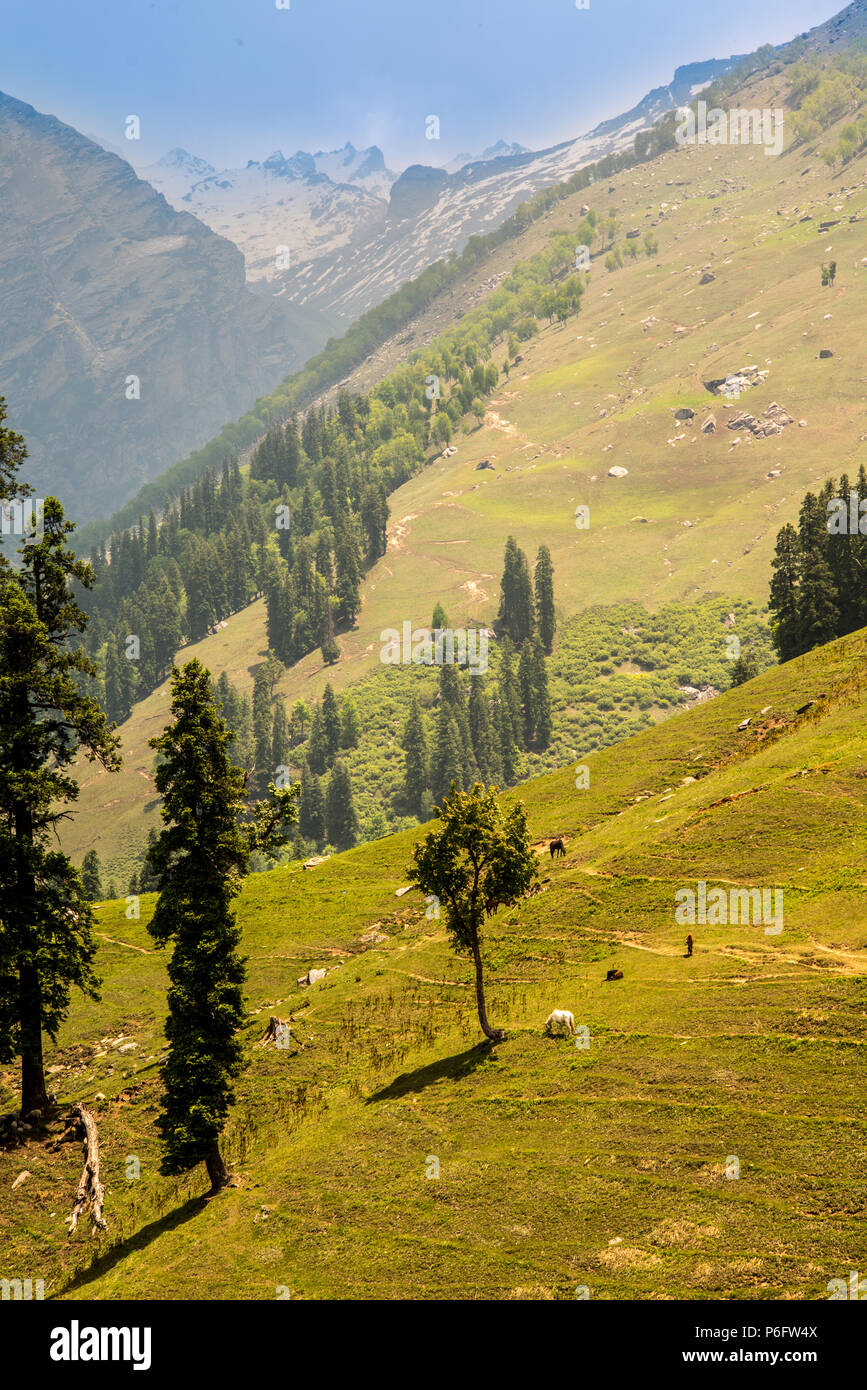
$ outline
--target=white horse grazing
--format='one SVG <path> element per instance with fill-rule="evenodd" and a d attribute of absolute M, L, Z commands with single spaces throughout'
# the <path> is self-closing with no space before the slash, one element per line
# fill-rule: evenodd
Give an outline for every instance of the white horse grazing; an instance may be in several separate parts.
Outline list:
<path fill-rule="evenodd" d="M 550 1037 L 565 1032 L 567 1036 L 576 1034 L 573 1014 L 566 1010 L 554 1009 L 546 1021 L 545 1031 Z"/>

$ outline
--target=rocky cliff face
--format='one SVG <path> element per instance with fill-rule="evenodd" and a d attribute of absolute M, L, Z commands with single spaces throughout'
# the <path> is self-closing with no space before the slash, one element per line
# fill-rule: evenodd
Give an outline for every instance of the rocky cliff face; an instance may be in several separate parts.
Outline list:
<path fill-rule="evenodd" d="M 188 213 L 178 213 L 125 162 L 56 119 L 0 93 L 0 393 L 7 397 L 11 422 L 27 436 L 31 457 L 29 473 L 40 495 L 57 494 L 79 519 L 111 513 L 143 484 L 210 438 L 322 345 L 327 335 L 317 315 L 257 294 L 246 285 L 243 254 Z"/>

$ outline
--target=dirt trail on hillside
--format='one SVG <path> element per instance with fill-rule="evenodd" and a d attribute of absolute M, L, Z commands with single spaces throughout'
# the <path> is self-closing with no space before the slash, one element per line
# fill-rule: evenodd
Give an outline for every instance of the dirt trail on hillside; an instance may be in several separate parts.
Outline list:
<path fill-rule="evenodd" d="M 112 938 L 103 932 L 95 932 L 94 934 L 109 943 L 118 945 L 142 954 L 152 955 L 156 952 L 135 945 L 127 942 Z"/>

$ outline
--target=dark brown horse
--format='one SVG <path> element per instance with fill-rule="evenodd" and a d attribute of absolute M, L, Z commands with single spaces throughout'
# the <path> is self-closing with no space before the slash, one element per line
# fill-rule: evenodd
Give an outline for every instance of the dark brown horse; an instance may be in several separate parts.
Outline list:
<path fill-rule="evenodd" d="M 550 855 L 552 859 L 557 856 L 565 856 L 566 850 L 564 839 L 561 837 L 551 841 L 549 845 Z"/>

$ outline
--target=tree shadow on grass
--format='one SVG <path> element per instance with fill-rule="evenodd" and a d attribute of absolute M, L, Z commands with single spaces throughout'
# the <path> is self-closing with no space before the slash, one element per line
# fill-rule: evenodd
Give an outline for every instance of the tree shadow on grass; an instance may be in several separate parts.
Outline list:
<path fill-rule="evenodd" d="M 203 1212 L 209 1203 L 204 1196 L 188 1199 L 183 1205 L 144 1226 L 132 1236 L 114 1246 L 76 1277 L 62 1292 L 67 1295 L 96 1281 L 128 1257 L 131 1253 L 145 1249 L 162 1235 L 179 1227 Z"/>
<path fill-rule="evenodd" d="M 366 1099 L 366 1104 L 397 1099 L 412 1092 L 419 1092 L 442 1080 L 458 1080 L 470 1074 L 481 1064 L 494 1055 L 494 1046 L 487 1040 L 455 1056 L 443 1059 L 399 1076 L 387 1086 L 375 1092 Z"/>

